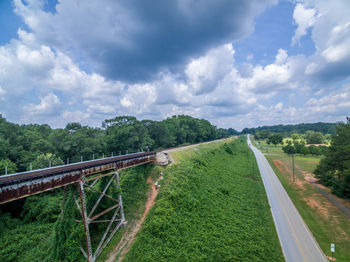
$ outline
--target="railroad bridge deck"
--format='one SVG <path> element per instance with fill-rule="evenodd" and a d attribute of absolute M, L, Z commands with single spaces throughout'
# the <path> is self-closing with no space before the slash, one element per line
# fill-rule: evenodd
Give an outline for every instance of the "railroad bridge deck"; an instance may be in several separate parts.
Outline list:
<path fill-rule="evenodd" d="M 50 168 L 43 169 L 12 174 L 4 176 L 0 176 L 0 204 L 12 201 L 57 188 L 82 181 L 83 178 L 86 179 L 90 176 L 110 170 L 118 170 L 150 162 L 155 162 L 157 151 L 153 151 L 151 152 L 143 152 L 94 160 L 59 166 Z"/>

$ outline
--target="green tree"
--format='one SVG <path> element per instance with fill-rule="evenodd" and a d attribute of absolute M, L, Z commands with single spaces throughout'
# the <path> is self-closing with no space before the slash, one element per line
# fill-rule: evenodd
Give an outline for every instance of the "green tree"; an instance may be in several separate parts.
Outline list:
<path fill-rule="evenodd" d="M 291 136 L 292 140 L 295 141 L 296 141 L 300 138 L 298 134 L 297 133 L 293 133 Z"/>
<path fill-rule="evenodd" d="M 287 146 L 282 147 L 282 149 L 285 153 L 289 154 L 293 154 L 296 153 L 295 147 L 290 144 L 285 145 Z"/>
<path fill-rule="evenodd" d="M 136 151 L 140 149 L 145 149 L 151 146 L 155 143 L 151 138 L 148 131 L 144 125 L 134 117 L 130 116 L 120 116 L 115 118 L 104 121 L 102 125 L 106 130 L 106 137 L 105 139 L 109 152 L 117 152 L 122 151 L 124 154 L 127 149 L 129 152 Z"/>
<path fill-rule="evenodd" d="M 309 150 L 308 147 L 304 146 L 303 146 L 300 151 L 300 153 L 304 155 L 309 154 Z"/>
<path fill-rule="evenodd" d="M 321 160 L 314 173 L 320 178 L 321 183 L 331 187 L 334 193 L 340 196 L 344 196 L 350 199 L 350 118 L 347 117 L 347 123 L 339 123 L 336 129 L 336 134 L 332 138 L 331 145 L 326 152 L 326 157 Z"/>
<path fill-rule="evenodd" d="M 33 169 L 37 169 L 48 168 L 50 165 L 50 163 L 52 167 L 54 166 L 63 165 L 64 163 L 62 160 L 62 159 L 51 153 L 45 153 L 47 154 L 42 154 L 40 155 L 33 161 L 32 166 Z"/>
<path fill-rule="evenodd" d="M 321 132 L 315 132 L 311 130 L 307 130 L 305 134 L 305 138 L 308 144 L 323 144 L 324 142 L 324 138 Z"/>
<path fill-rule="evenodd" d="M 309 153 L 313 155 L 322 155 L 322 149 L 321 151 L 320 147 L 312 145 L 310 145 L 309 149 Z"/>
<path fill-rule="evenodd" d="M 271 143 L 275 145 L 279 144 L 283 144 L 283 138 L 282 134 L 276 133 L 274 133 L 270 135 L 268 139 L 268 143 L 270 144 Z"/>
<path fill-rule="evenodd" d="M 4 159 L 0 160 L 0 176 L 5 174 L 6 171 L 5 170 L 7 167 L 7 174 L 9 174 L 16 173 L 17 169 L 17 168 L 16 164 L 11 161 L 12 160 L 7 159 Z"/>

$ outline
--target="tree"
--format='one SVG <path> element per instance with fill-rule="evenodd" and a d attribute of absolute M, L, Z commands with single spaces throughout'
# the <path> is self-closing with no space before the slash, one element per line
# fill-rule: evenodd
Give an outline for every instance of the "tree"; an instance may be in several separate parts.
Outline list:
<path fill-rule="evenodd" d="M 317 146 L 311 145 L 309 148 L 309 153 L 313 155 L 321 155 L 322 153 L 321 149 Z"/>
<path fill-rule="evenodd" d="M 290 145 L 292 144 L 287 144 L 286 146 L 282 147 L 282 149 L 284 152 L 288 154 L 292 154 L 296 153 L 296 151 L 294 147 L 295 146 Z"/>
<path fill-rule="evenodd" d="M 33 161 L 32 166 L 33 169 L 37 169 L 48 168 L 50 165 L 50 163 L 52 167 L 54 166 L 63 165 L 64 163 L 62 160 L 62 159 L 51 153 L 46 153 L 48 154 L 42 154 L 40 155 Z"/>
<path fill-rule="evenodd" d="M 299 139 L 300 138 L 298 134 L 297 133 L 293 133 L 291 136 L 292 140 L 295 141 Z"/>
<path fill-rule="evenodd" d="M 259 131 L 255 131 L 254 135 L 255 139 L 260 140 L 268 139 L 270 137 L 271 133 L 271 131 L 269 130 L 263 130 Z"/>
<path fill-rule="evenodd" d="M 0 176 L 3 175 L 5 175 L 6 171 L 5 169 L 7 168 L 7 174 L 9 174 L 16 173 L 17 169 L 17 168 L 16 164 L 11 161 L 12 160 L 6 159 L 2 159 L 0 162 Z"/>
<path fill-rule="evenodd" d="M 283 137 L 282 135 L 277 133 L 273 133 L 273 135 L 272 133 L 268 139 L 268 144 L 272 143 L 272 144 L 276 145 L 279 144 L 283 144 Z"/>
<path fill-rule="evenodd" d="M 307 130 L 305 134 L 305 138 L 308 144 L 323 144 L 324 142 L 324 138 L 321 132 L 315 132 L 311 130 Z"/>
<path fill-rule="evenodd" d="M 125 153 L 127 149 L 128 152 L 137 151 L 138 149 L 142 149 L 149 148 L 153 146 L 154 142 L 151 138 L 147 129 L 143 124 L 134 117 L 130 116 L 123 116 L 121 117 L 117 117 L 113 119 L 105 120 L 102 125 L 106 130 L 106 135 L 105 139 L 109 152 L 118 152 L 120 151 Z"/>
<path fill-rule="evenodd" d="M 350 199 L 350 118 L 347 117 L 347 123 L 339 123 L 336 129 L 336 134 L 332 138 L 331 145 L 326 152 L 326 157 L 321 160 L 315 171 L 315 173 L 322 183 L 326 185 L 331 187 L 334 193 L 340 196 L 344 196 Z"/>
<path fill-rule="evenodd" d="M 308 147 L 303 146 L 300 151 L 300 153 L 304 155 L 309 154 L 309 150 Z"/>

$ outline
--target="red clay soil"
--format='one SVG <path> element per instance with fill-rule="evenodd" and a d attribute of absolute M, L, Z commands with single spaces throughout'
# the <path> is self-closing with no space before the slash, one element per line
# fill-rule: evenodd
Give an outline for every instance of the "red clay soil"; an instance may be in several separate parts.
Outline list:
<path fill-rule="evenodd" d="M 290 169 L 284 165 L 286 164 L 283 163 L 283 161 L 277 159 L 273 159 L 273 162 L 274 164 L 282 174 L 286 175 L 290 174 Z"/>
<path fill-rule="evenodd" d="M 141 228 L 142 224 L 144 221 L 148 212 L 153 206 L 155 202 L 155 199 L 158 194 L 159 190 L 155 188 L 154 182 L 152 180 L 150 176 L 147 180 L 147 183 L 151 185 L 151 191 L 146 202 L 145 208 L 144 212 L 142 216 L 139 220 L 135 221 L 130 225 L 128 230 L 124 233 L 120 241 L 116 247 L 113 250 L 109 257 L 106 261 L 109 262 L 113 262 L 117 256 L 118 254 L 118 262 L 123 260 L 123 259 L 129 250 L 136 237 L 137 234 Z"/>

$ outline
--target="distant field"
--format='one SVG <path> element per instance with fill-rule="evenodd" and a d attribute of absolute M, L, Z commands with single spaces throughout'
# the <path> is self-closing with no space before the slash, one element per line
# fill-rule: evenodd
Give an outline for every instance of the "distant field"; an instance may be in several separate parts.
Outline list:
<path fill-rule="evenodd" d="M 236 141 L 219 145 L 207 145 L 199 149 L 191 149 L 184 152 L 177 152 L 175 157 L 179 162 L 166 170 L 156 204 L 150 212 L 133 246 L 124 261 L 280 261 L 284 260 L 261 178 L 257 171 L 256 163 L 244 140 L 237 139 Z"/>

